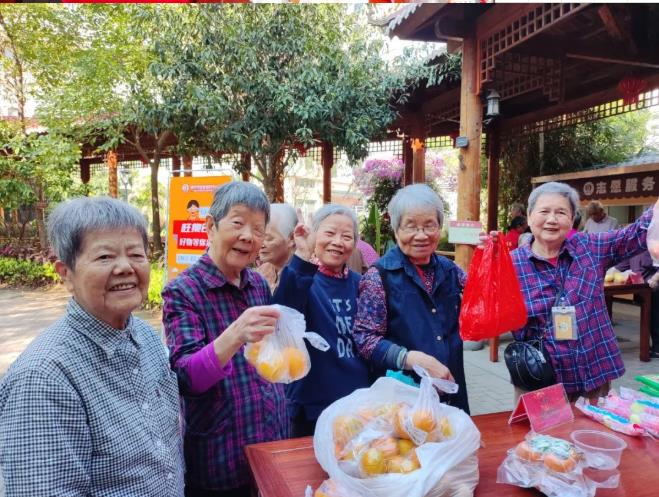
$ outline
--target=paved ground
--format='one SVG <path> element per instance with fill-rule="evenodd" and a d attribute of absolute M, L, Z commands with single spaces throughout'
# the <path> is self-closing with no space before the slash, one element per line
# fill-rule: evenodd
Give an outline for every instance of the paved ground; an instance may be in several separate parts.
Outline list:
<path fill-rule="evenodd" d="M 38 333 L 61 316 L 68 300 L 68 294 L 61 286 L 47 291 L 19 291 L 0 288 L 0 376 L 2 376 L 9 366 Z M 513 390 L 510 384 L 507 370 L 503 361 L 496 363 L 489 362 L 489 350 L 487 346 L 479 351 L 465 351 L 464 357 L 469 396 L 472 414 L 479 414 L 511 410 L 513 406 Z M 619 340 L 627 370 L 626 374 L 613 385 L 635 386 L 634 375 L 652 373 L 659 374 L 659 359 L 644 363 L 638 360 L 640 307 L 615 302 L 614 307 L 615 330 Z M 160 331 L 160 316 L 158 312 L 145 311 L 137 313 Z M 505 337 L 499 348 L 499 356 L 503 359 L 503 350 L 507 344 Z"/>

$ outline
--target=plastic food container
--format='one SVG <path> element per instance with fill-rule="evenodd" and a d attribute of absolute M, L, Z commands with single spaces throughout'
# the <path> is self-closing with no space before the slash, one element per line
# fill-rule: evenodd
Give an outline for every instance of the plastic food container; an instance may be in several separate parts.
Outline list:
<path fill-rule="evenodd" d="M 627 446 L 626 442 L 620 438 L 612 434 L 606 432 L 595 430 L 576 430 L 571 433 L 571 438 L 577 447 L 581 449 L 586 455 L 586 461 L 590 467 L 603 470 L 609 470 L 617 468 L 620 462 L 621 455 L 623 451 Z"/>

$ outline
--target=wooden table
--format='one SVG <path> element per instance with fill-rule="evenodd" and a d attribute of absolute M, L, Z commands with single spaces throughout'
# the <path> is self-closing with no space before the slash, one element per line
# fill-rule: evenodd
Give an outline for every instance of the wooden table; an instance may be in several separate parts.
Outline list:
<path fill-rule="evenodd" d="M 639 359 L 644 362 L 649 362 L 650 336 L 651 296 L 652 290 L 646 283 L 640 284 L 608 284 L 604 286 L 605 299 L 607 303 L 607 308 L 611 317 L 611 306 L 612 300 L 614 295 L 632 294 L 639 299 L 641 305 L 640 328 L 640 338 Z M 499 337 L 489 339 L 490 357 L 490 362 L 498 362 L 498 355 Z"/>
<path fill-rule="evenodd" d="M 315 460 L 312 437 L 307 437 L 246 446 L 246 451 L 256 486 L 262 497 L 303 497 L 306 486 L 311 485 L 314 491 L 327 476 Z M 512 425 L 506 424 L 511 412 L 505 412 L 472 417 L 481 432 L 482 444 L 478 454 L 479 459 L 480 481 L 474 495 L 478 497 L 524 496 L 541 496 L 538 491 L 496 483 L 497 468 L 505 458 L 507 450 L 521 441 L 529 430 L 528 422 L 523 422 Z M 623 453 L 619 469 L 621 474 L 619 487 L 615 489 L 599 489 L 596 497 L 656 497 L 659 493 L 659 441 L 620 435 L 629 445 Z M 575 411 L 575 421 L 546 432 L 569 440 L 569 434 L 576 429 L 592 429 L 610 431 Z"/>
<path fill-rule="evenodd" d="M 640 324 L 640 346 L 639 359 L 644 362 L 649 362 L 651 311 L 651 299 L 652 289 L 645 283 L 639 284 L 608 284 L 604 286 L 604 292 L 607 303 L 607 308 L 611 309 L 612 300 L 615 295 L 633 294 L 639 300 L 641 305 Z"/>

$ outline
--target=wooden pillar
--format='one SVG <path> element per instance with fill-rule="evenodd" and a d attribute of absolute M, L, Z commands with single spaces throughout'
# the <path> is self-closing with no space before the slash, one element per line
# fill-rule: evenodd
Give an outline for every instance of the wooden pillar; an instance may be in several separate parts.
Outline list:
<path fill-rule="evenodd" d="M 249 181 L 251 177 L 251 154 L 247 153 L 241 154 L 242 168 L 241 175 L 243 181 Z"/>
<path fill-rule="evenodd" d="M 323 168 L 323 203 L 331 203 L 331 170 L 333 166 L 334 156 L 332 143 L 323 142 L 321 148 L 321 164 Z"/>
<path fill-rule="evenodd" d="M 479 97 L 478 76 L 477 43 L 475 38 L 464 38 L 463 43 L 463 49 L 460 104 L 460 134 L 467 137 L 469 142 L 467 147 L 460 149 L 458 175 L 458 197 L 457 220 L 479 220 L 480 200 L 480 158 L 482 123 L 482 105 Z M 473 246 L 460 244 L 456 246 L 456 263 L 466 270 L 471 260 L 474 250 Z"/>
<path fill-rule="evenodd" d="M 498 230 L 498 222 L 497 218 L 498 210 L 499 180 L 500 139 L 500 133 L 497 126 L 493 125 L 492 129 L 488 133 L 488 174 L 487 178 L 488 190 L 487 219 L 487 232 Z M 491 362 L 498 362 L 498 355 L 499 337 L 489 339 L 489 354 Z"/>
<path fill-rule="evenodd" d="M 109 195 L 114 198 L 118 198 L 118 180 L 117 169 L 118 171 L 117 156 L 114 151 L 109 151 L 106 155 L 106 160 L 108 167 L 109 194 Z"/>
<path fill-rule="evenodd" d="M 413 154 L 410 137 L 404 137 L 402 141 L 402 152 L 404 165 L 403 186 L 408 186 L 406 185 L 412 184 L 413 172 Z"/>
<path fill-rule="evenodd" d="M 426 132 L 422 117 L 417 116 L 414 122 L 412 129 L 411 145 L 413 158 L 412 159 L 412 183 L 425 183 L 425 148 Z"/>
<path fill-rule="evenodd" d="M 172 155 L 172 173 L 174 177 L 180 177 L 181 161 L 180 156 L 176 155 Z"/>
<path fill-rule="evenodd" d="M 90 164 L 89 160 L 83 159 L 81 159 L 80 164 L 80 174 L 81 180 L 83 184 L 87 184 L 90 180 L 91 171 L 90 170 Z"/>
<path fill-rule="evenodd" d="M 183 159 L 183 176 L 187 177 L 191 177 L 192 175 L 192 164 L 193 160 L 192 156 L 188 155 L 184 155 L 182 161 Z"/>
<path fill-rule="evenodd" d="M 488 199 L 487 210 L 488 214 L 487 221 L 487 232 L 498 230 L 498 207 L 499 185 L 499 171 L 500 149 L 500 134 L 497 126 L 488 132 L 488 145 L 489 149 L 487 185 L 488 185 Z"/>

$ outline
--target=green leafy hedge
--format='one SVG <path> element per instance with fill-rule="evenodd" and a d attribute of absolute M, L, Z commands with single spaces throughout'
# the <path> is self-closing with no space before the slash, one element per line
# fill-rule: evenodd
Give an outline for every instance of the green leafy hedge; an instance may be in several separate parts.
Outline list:
<path fill-rule="evenodd" d="M 56 284 L 60 279 L 54 268 L 54 264 L 47 262 L 48 263 L 35 262 L 28 260 L 9 257 L 0 257 L 0 284 L 4 284 L 12 286 L 26 286 L 33 287 Z"/>
<path fill-rule="evenodd" d="M 151 264 L 150 284 L 149 286 L 147 300 L 143 306 L 148 309 L 161 308 L 162 306 L 162 300 L 161 293 L 165 283 L 164 279 L 165 273 L 164 268 L 157 262 Z"/>

